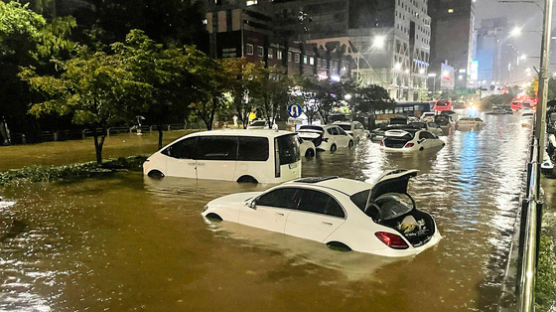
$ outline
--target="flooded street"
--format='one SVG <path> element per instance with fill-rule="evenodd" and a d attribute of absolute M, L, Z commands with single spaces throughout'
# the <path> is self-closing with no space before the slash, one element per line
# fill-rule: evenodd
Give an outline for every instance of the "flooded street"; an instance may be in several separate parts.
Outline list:
<path fill-rule="evenodd" d="M 496 311 L 517 209 L 530 129 L 522 128 L 518 115 L 484 115 L 485 127 L 477 132 L 456 132 L 444 138 L 446 146 L 441 149 L 410 155 L 394 155 L 381 152 L 378 145 L 366 142 L 351 150 L 340 150 L 335 153 L 323 152 L 317 158 L 303 162 L 303 176 L 339 176 L 372 182 L 386 170 L 400 168 L 421 170 L 410 184 L 409 192 L 415 198 L 418 208 L 431 214 L 435 219 L 443 238 L 437 246 L 409 259 L 390 259 L 354 252 L 344 253 L 331 250 L 322 244 L 228 223 L 208 224 L 200 215 L 204 205 L 214 198 L 236 192 L 264 190 L 271 186 L 170 178 L 154 180 L 135 172 L 105 179 L 91 179 L 75 183 L 39 183 L 0 188 L 0 193 L 14 205 L 0 206 L 0 311 L 349 311 Z"/>

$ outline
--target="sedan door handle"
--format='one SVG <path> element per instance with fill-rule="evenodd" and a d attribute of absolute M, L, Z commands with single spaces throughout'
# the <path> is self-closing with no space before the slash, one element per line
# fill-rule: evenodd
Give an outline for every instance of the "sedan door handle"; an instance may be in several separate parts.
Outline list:
<path fill-rule="evenodd" d="M 334 224 L 330 222 L 324 222 L 324 221 L 321 223 L 327 225 L 331 226 Z"/>
<path fill-rule="evenodd" d="M 284 213 L 277 212 L 276 214 L 280 216 L 284 216 Z"/>

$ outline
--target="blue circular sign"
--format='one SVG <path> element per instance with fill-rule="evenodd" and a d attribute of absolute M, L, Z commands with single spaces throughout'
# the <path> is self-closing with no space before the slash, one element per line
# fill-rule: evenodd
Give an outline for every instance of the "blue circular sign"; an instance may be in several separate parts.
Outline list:
<path fill-rule="evenodd" d="M 292 104 L 287 107 L 287 108 L 289 116 L 293 118 L 298 118 L 302 113 L 302 109 L 300 105 L 298 104 Z"/>

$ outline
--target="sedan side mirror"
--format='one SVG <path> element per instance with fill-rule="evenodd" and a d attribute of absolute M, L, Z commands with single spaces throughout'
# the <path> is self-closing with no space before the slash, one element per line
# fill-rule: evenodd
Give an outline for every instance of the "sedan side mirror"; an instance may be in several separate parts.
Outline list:
<path fill-rule="evenodd" d="M 248 205 L 250 208 L 256 210 L 256 201 L 254 198 Z"/>
<path fill-rule="evenodd" d="M 418 140 L 418 144 L 420 144 L 425 141 L 425 138 L 420 139 Z"/>

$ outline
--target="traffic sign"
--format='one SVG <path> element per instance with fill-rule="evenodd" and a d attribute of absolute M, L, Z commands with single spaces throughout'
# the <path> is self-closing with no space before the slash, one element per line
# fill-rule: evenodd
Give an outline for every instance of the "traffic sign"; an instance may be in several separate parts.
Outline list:
<path fill-rule="evenodd" d="M 302 109 L 300 105 L 298 104 L 292 104 L 288 106 L 288 113 L 290 117 L 294 118 L 298 118 L 302 113 Z"/>

